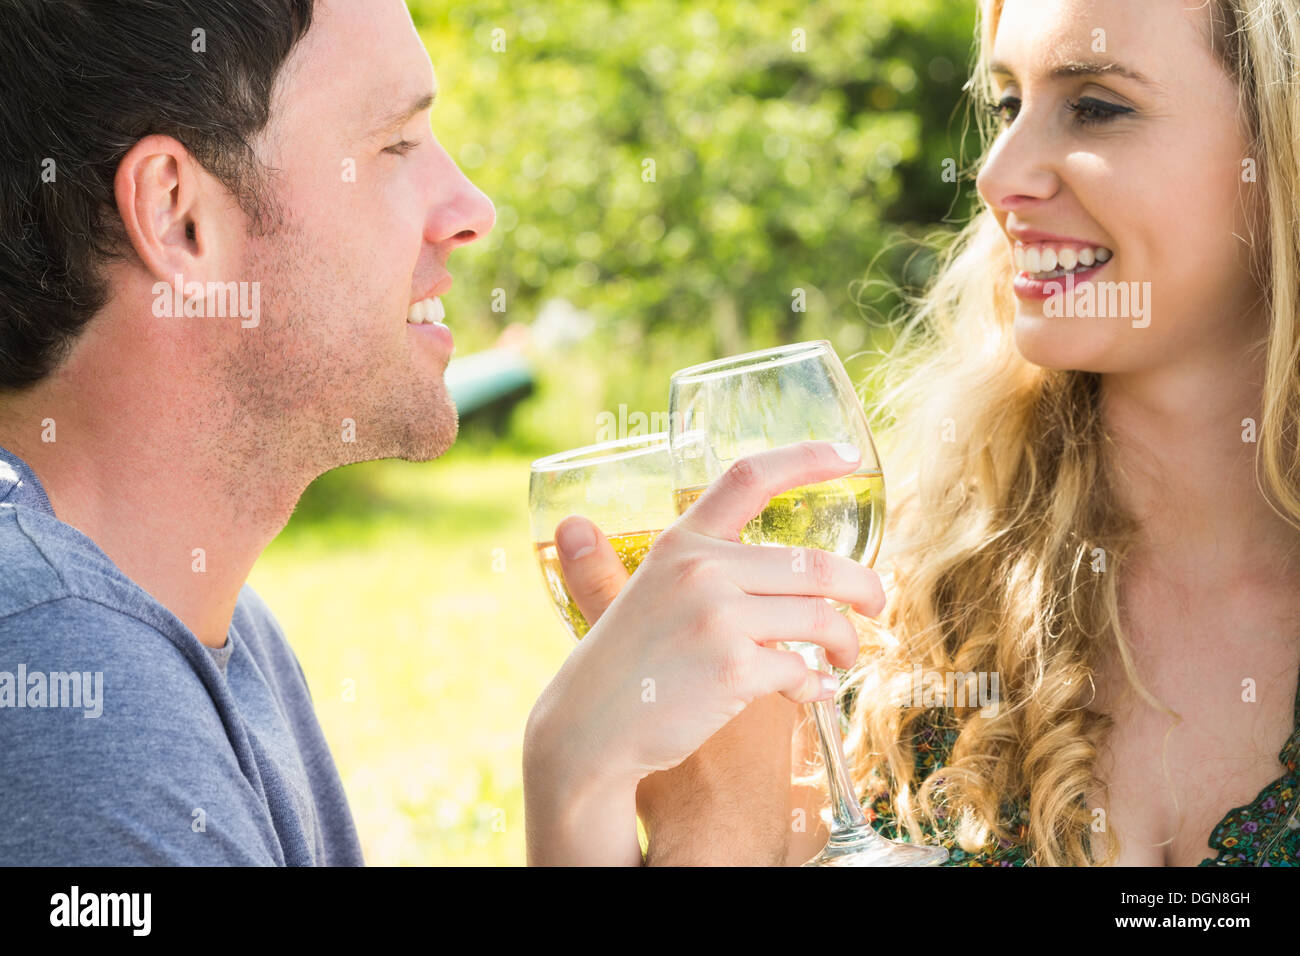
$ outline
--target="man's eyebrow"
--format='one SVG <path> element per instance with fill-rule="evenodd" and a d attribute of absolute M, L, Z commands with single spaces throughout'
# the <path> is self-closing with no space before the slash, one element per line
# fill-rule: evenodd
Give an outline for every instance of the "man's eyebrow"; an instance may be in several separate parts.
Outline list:
<path fill-rule="evenodd" d="M 1087 76 L 1118 75 L 1153 89 L 1161 89 L 1160 85 L 1142 74 L 1113 61 L 1091 61 L 1067 60 L 1057 63 L 1048 74 L 1051 79 L 1066 79 Z M 1015 78 L 1014 70 L 1002 62 L 993 62 L 989 68 L 991 75 Z"/>
<path fill-rule="evenodd" d="M 434 104 L 436 97 L 436 91 L 418 95 L 407 107 L 401 107 L 391 110 L 375 121 L 371 127 L 370 136 L 374 136 L 403 125 L 414 116 L 431 108 Z"/>

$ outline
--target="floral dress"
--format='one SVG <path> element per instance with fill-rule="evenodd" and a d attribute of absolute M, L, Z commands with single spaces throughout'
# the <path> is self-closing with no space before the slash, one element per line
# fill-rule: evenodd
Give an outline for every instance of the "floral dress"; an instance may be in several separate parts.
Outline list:
<path fill-rule="evenodd" d="M 1210 835 L 1209 848 L 1217 854 L 1202 861 L 1199 866 L 1300 866 L 1300 772 L 1300 690 L 1298 686 L 1292 734 L 1278 755 L 1285 773 L 1262 790 L 1251 804 L 1231 809 Z M 1023 801 L 1004 803 L 1003 815 L 1015 837 L 973 854 L 958 846 L 953 828 L 939 821 L 940 834 L 928 830 L 926 843 L 938 843 L 949 851 L 949 866 L 1030 866 L 1025 850 L 1028 831 L 1028 808 Z M 916 780 L 923 780 L 933 771 L 943 766 L 957 738 L 957 728 L 938 719 L 924 721 L 915 741 Z M 910 840 L 906 833 L 900 835 L 888 793 L 868 803 L 866 812 L 876 830 L 889 839 Z"/>

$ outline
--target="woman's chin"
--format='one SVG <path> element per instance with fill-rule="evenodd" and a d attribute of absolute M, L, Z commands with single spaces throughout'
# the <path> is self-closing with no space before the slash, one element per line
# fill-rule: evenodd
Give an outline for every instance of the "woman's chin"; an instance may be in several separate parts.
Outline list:
<path fill-rule="evenodd" d="M 1014 325 L 1014 339 L 1017 350 L 1027 362 L 1043 368 L 1062 370 L 1104 371 L 1106 350 L 1101 343 L 1095 342 L 1088 329 L 1080 327 L 1078 319 L 1044 317 L 1040 309 L 1037 313 L 1028 310 L 1022 305 L 1016 315 Z"/>

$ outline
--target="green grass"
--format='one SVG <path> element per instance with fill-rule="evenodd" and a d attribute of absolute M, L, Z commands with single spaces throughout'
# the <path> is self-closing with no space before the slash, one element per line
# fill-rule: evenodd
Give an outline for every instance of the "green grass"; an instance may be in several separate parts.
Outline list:
<path fill-rule="evenodd" d="M 273 608 L 304 668 L 320 719 L 345 785 L 368 864 L 513 865 L 525 863 L 521 762 L 522 735 L 530 707 L 572 646 L 547 599 L 533 556 L 527 509 L 528 458 L 458 447 L 441 460 L 425 464 L 373 462 L 327 474 L 310 489 L 294 518 L 257 564 L 250 582 Z"/>

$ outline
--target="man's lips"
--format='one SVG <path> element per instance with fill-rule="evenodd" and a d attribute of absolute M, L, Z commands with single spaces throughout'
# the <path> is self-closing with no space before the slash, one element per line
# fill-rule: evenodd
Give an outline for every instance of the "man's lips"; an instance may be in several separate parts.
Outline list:
<path fill-rule="evenodd" d="M 408 308 L 407 326 L 420 335 L 429 337 L 443 346 L 449 354 L 454 348 L 454 336 L 445 323 L 445 309 L 441 297 L 427 297 L 416 302 Z"/>
<path fill-rule="evenodd" d="M 444 305 L 440 297 L 428 297 L 420 300 L 411 305 L 408 310 L 407 321 L 410 324 L 443 323 L 446 317 Z"/>

